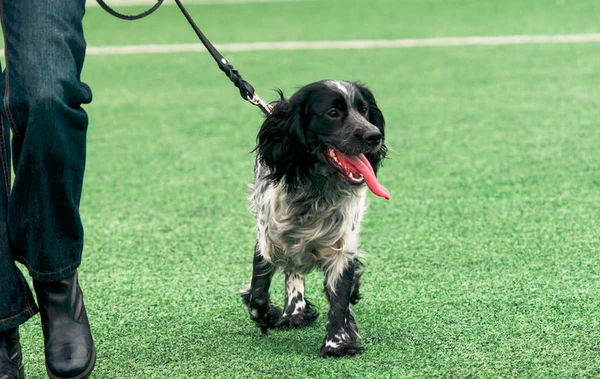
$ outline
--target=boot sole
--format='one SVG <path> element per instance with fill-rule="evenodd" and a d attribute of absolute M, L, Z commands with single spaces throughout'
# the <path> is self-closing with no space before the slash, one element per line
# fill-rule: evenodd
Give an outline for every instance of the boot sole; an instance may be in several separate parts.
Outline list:
<path fill-rule="evenodd" d="M 93 347 L 92 354 L 92 359 L 90 364 L 83 373 L 79 374 L 78 376 L 70 377 L 60 377 L 53 374 L 49 369 L 47 365 L 46 366 L 46 370 L 48 375 L 50 379 L 88 379 L 91 373 L 95 367 L 96 359 L 96 351 L 95 347 Z"/>

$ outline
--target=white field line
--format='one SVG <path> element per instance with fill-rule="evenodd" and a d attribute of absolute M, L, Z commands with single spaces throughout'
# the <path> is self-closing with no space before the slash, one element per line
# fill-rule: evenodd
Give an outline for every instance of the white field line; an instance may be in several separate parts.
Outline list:
<path fill-rule="evenodd" d="M 309 0 L 182 0 L 183 5 L 194 4 L 245 4 L 268 3 L 276 3 L 299 2 L 311 1 Z M 110 7 L 114 6 L 123 7 L 141 5 L 154 5 L 158 0 L 106 0 L 106 2 Z M 94 0 L 86 0 L 86 7 L 97 7 L 98 3 Z M 163 4 L 164 6 L 175 5 L 175 1 L 167 0 Z"/>
<path fill-rule="evenodd" d="M 353 49 L 402 48 L 429 47 L 458 46 L 482 46 L 505 45 L 538 44 L 562 44 L 594 42 L 600 42 L 600 33 L 596 34 L 545 35 L 529 36 L 522 35 L 508 36 L 474 37 L 427 38 L 419 39 L 375 40 L 323 41 L 303 42 L 299 41 L 281 42 L 264 42 L 217 44 L 216 47 L 223 52 L 266 51 L 289 50 L 320 50 Z M 87 55 L 111 55 L 198 52 L 206 51 L 201 43 L 194 44 L 171 44 L 149 45 L 108 46 L 96 47 L 92 46 L 87 48 Z"/>

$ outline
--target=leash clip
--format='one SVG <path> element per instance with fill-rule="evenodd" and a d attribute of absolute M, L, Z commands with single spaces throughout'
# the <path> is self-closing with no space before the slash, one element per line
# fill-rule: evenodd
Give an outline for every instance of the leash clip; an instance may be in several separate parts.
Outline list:
<path fill-rule="evenodd" d="M 254 105 L 259 107 L 266 115 L 270 115 L 273 111 L 273 107 L 268 103 L 263 100 L 258 96 L 256 92 L 254 92 L 252 96 L 252 98 L 248 98 L 247 100 Z"/>

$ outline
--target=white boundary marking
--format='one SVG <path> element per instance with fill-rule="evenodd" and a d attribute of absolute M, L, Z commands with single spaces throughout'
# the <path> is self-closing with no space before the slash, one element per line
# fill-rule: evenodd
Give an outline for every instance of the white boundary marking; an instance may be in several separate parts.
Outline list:
<path fill-rule="evenodd" d="M 523 35 L 507 36 L 479 37 L 460 37 L 438 38 L 379 40 L 324 41 L 303 42 L 299 41 L 281 42 L 264 42 L 217 44 L 217 49 L 224 52 L 295 50 L 316 50 L 399 48 L 462 46 L 483 46 L 506 45 L 539 44 L 560 44 L 600 42 L 600 33 L 596 34 L 545 35 L 527 36 Z M 206 51 L 201 43 L 194 44 L 131 45 L 121 46 L 109 46 L 95 47 L 91 46 L 87 48 L 87 55 L 112 55 L 199 52 Z"/>

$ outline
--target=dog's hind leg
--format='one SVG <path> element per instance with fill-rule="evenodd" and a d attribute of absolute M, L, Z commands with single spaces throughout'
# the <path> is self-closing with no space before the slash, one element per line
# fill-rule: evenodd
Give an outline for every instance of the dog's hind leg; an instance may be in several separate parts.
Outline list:
<path fill-rule="evenodd" d="M 276 327 L 283 329 L 289 329 L 305 327 L 313 323 L 318 316 L 318 312 L 310 301 L 307 300 L 304 293 L 305 283 L 303 275 L 289 272 L 286 272 L 285 283 L 286 281 L 286 297 L 284 311 L 282 318 L 277 322 Z"/>
<path fill-rule="evenodd" d="M 352 297 L 355 292 L 358 293 L 356 288 L 353 289 L 357 271 L 357 264 L 355 259 L 350 259 L 345 262 L 345 264 L 341 270 L 330 270 L 326 271 L 325 290 L 329 304 L 328 319 L 326 329 L 326 335 L 321 350 L 321 357 L 334 357 L 349 356 L 359 354 L 363 352 L 363 348 L 357 343 L 358 335 L 357 324 L 351 306 Z"/>
<path fill-rule="evenodd" d="M 274 270 L 274 266 L 261 255 L 257 244 L 255 248 L 253 263 L 253 272 L 250 287 L 246 290 L 241 292 L 240 294 L 244 303 L 247 307 L 251 320 L 255 322 L 256 326 L 260 328 L 262 333 L 266 333 L 269 328 L 273 328 L 281 316 L 281 309 L 271 303 L 270 299 L 269 290 Z"/>

